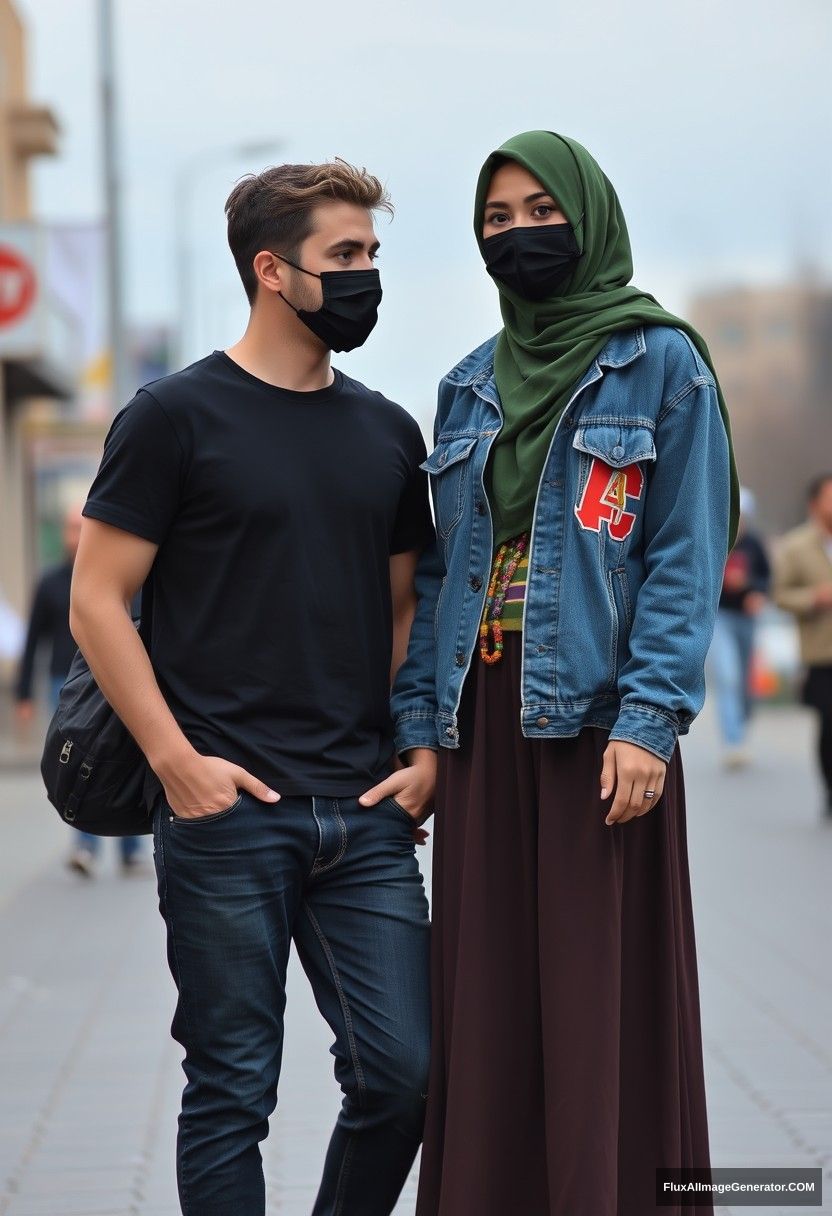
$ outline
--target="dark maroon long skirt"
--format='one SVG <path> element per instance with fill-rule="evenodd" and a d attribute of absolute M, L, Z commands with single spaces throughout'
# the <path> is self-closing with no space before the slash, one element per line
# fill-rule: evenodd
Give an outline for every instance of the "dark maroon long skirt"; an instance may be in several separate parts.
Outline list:
<path fill-rule="evenodd" d="M 649 813 L 624 824 L 606 827 L 599 780 L 608 732 L 590 727 L 571 739 L 525 740 L 520 731 L 520 633 L 508 633 L 503 660 L 488 669 L 475 654 L 463 691 L 458 751 L 441 750 L 434 831 L 433 928 L 433 1050 L 417 1216 L 712 1216 L 712 1204 L 683 1208 L 655 1206 L 655 1167 L 709 1166 L 694 932 L 689 884 L 682 768 L 678 745 L 669 764 L 663 797 Z"/>

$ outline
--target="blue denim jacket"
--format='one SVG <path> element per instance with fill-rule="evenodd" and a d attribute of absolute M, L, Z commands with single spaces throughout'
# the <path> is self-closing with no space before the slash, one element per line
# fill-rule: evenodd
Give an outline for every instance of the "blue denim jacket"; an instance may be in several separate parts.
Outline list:
<path fill-rule="evenodd" d="M 559 420 L 539 482 L 530 541 L 522 652 L 521 729 L 526 738 L 568 737 L 589 724 L 611 730 L 611 738 L 630 741 L 669 761 L 678 735 L 686 733 L 704 701 L 704 661 L 712 635 L 727 550 L 729 515 L 729 451 L 712 374 L 682 330 L 656 325 L 614 334 L 583 376 Z M 438 542 L 421 556 L 416 578 L 419 600 L 406 659 L 396 675 L 391 702 L 398 752 L 416 746 L 458 748 L 458 710 L 464 678 L 472 661 L 478 661 L 478 631 L 492 559 L 492 517 L 482 481 L 486 458 L 503 421 L 493 370 L 494 337 L 465 358 L 440 382 L 433 450 L 422 466 L 430 475 Z"/>

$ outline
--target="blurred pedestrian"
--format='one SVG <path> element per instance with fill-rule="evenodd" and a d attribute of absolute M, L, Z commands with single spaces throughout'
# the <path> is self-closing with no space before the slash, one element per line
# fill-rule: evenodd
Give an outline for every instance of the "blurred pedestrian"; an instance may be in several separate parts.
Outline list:
<path fill-rule="evenodd" d="M 819 715 L 818 759 L 825 790 L 824 814 L 832 818 L 832 471 L 814 477 L 808 488 L 808 520 L 783 537 L 774 554 L 774 599 L 779 606 L 794 614 L 798 625 L 801 658 L 806 667 L 800 695 L 803 703 L 815 709 Z"/>
<path fill-rule="evenodd" d="M 19 667 L 16 688 L 16 714 L 19 722 L 27 729 L 35 717 L 34 683 L 36 659 L 42 646 L 49 646 L 49 711 L 54 714 L 60 692 L 77 648 L 69 628 L 69 609 L 72 572 L 79 541 L 82 517 L 82 504 L 75 504 L 65 512 L 62 531 L 64 560 L 43 573 L 36 586 L 31 606 L 25 643 Z M 92 877 L 100 846 L 100 838 L 86 833 L 74 832 L 73 847 L 66 864 L 74 871 L 86 877 Z M 123 837 L 118 840 L 122 869 L 126 873 L 141 869 L 141 837 Z"/>
<path fill-rule="evenodd" d="M 770 584 L 770 566 L 763 543 L 752 527 L 756 504 L 752 491 L 741 486 L 738 539 L 727 557 L 712 643 L 708 657 L 708 666 L 713 675 L 719 725 L 725 747 L 724 762 L 727 768 L 741 768 L 749 762 L 750 755 L 746 748 L 747 729 L 753 706 L 751 675 L 756 618 L 765 606 Z"/>

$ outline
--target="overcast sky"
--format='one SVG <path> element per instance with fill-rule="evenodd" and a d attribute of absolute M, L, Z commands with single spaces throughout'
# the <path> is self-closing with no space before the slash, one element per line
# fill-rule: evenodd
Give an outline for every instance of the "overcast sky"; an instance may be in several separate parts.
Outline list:
<path fill-rule="evenodd" d="M 832 271 L 832 98 L 829 85 L 832 20 L 830 0 L 641 0 L 581 0 L 543 4 L 450 0 L 276 3 L 272 0 L 115 0 L 128 314 L 140 321 L 176 321 L 174 183 L 189 171 L 190 290 L 194 310 L 187 329 L 190 358 L 235 341 L 245 321 L 246 306 L 225 241 L 222 204 L 236 176 L 279 160 L 316 161 L 338 155 L 365 165 L 387 182 L 398 208 L 395 221 L 379 220 L 385 293 L 380 324 L 364 350 L 337 360 L 346 370 L 401 400 L 424 422 L 431 415 L 436 378 L 499 325 L 495 291 L 483 271 L 470 226 L 476 172 L 488 152 L 511 134 L 537 126 L 573 135 L 593 152 L 618 190 L 630 228 L 638 283 L 673 309 L 684 310 L 692 292 L 704 285 L 783 279 L 801 258 Z M 92 219 L 101 213 L 94 0 L 16 0 L 28 28 L 31 93 L 55 109 L 63 129 L 61 157 L 41 160 L 35 172 L 36 210 L 46 220 Z M 233 152 L 242 145 L 271 144 L 281 149 L 251 157 Z"/>

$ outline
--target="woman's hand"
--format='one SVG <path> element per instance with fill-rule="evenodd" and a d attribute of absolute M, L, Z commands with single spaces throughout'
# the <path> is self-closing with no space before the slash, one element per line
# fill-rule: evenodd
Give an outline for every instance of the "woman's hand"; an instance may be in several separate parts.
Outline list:
<path fill-rule="evenodd" d="M 622 823 L 646 813 L 659 801 L 663 789 L 667 765 L 653 753 L 634 744 L 612 739 L 605 750 L 600 780 L 602 800 L 608 798 L 615 787 L 615 798 L 605 820 L 606 824 Z M 653 797 L 645 797 L 645 791 L 653 791 Z"/>

